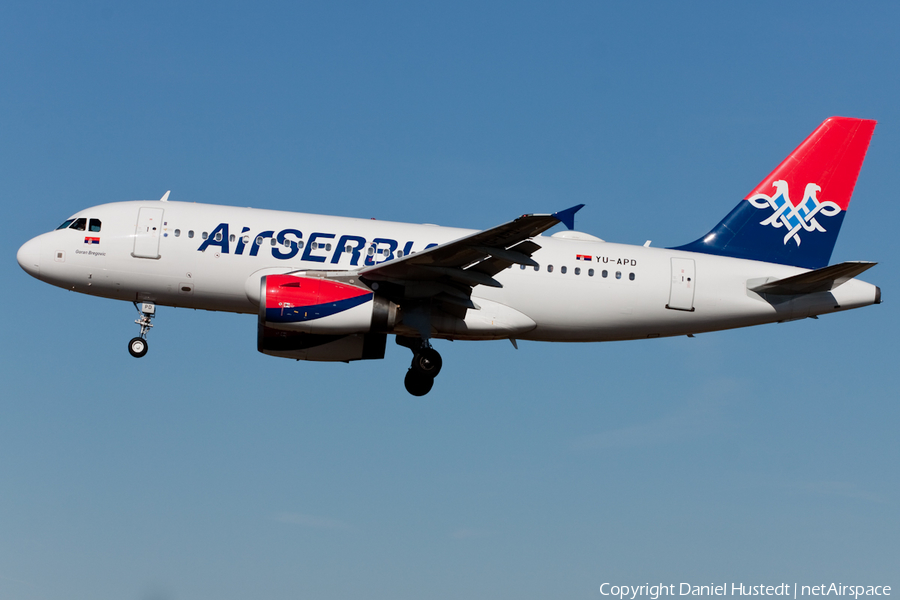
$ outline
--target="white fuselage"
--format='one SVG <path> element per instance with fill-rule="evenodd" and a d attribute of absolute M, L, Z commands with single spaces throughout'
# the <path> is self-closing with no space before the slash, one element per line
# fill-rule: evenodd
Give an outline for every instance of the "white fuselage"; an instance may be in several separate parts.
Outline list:
<path fill-rule="evenodd" d="M 78 292 L 120 300 L 153 302 L 160 305 L 256 314 L 259 280 L 262 275 L 298 271 L 354 271 L 395 258 L 398 250 L 407 254 L 469 235 L 473 230 L 245 208 L 162 201 L 137 201 L 107 204 L 83 210 L 72 217 L 100 220 L 100 232 L 60 229 L 36 237 L 20 249 L 19 261 L 27 271 L 44 282 Z M 803 273 L 806 269 L 775 264 L 659 248 L 608 243 L 583 234 L 566 233 L 533 238 L 540 247 L 532 256 L 540 267 L 515 265 L 495 275 L 502 288 L 475 286 L 471 299 L 481 308 L 467 310 L 467 330 L 435 322 L 435 337 L 462 339 L 512 338 L 529 340 L 582 342 L 636 339 L 689 334 L 802 318 L 869 305 L 878 301 L 876 286 L 853 279 L 833 290 L 772 302 L 747 289 L 754 285 Z M 152 209 L 154 231 L 139 223 L 139 209 Z"/>

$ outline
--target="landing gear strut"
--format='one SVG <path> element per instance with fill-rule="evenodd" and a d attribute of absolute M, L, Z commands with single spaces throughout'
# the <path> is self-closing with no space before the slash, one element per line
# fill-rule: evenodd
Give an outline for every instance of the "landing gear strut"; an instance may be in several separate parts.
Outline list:
<path fill-rule="evenodd" d="M 416 396 L 424 396 L 433 388 L 434 379 L 442 369 L 442 360 L 440 354 L 430 346 L 430 342 L 426 339 L 397 336 L 396 340 L 398 344 L 409 348 L 413 353 L 412 363 L 404 379 L 405 387 L 410 394 Z"/>
<path fill-rule="evenodd" d="M 141 358 L 148 352 L 148 344 L 146 339 L 146 335 L 153 326 L 151 320 L 155 315 L 155 304 L 148 302 L 142 302 L 139 308 L 137 301 L 133 304 L 140 314 L 140 318 L 134 322 L 141 327 L 139 336 L 131 339 L 128 345 L 129 353 L 136 358 Z"/>

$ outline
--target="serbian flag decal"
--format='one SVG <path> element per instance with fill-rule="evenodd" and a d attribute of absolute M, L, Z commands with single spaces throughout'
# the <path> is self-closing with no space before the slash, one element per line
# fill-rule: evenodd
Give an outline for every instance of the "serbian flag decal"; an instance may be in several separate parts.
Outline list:
<path fill-rule="evenodd" d="M 592 258 L 590 255 L 582 255 L 578 254 L 580 255 L 576 255 L 576 260 L 587 261 L 591 262 Z"/>
<path fill-rule="evenodd" d="M 99 244 L 100 242 L 100 238 L 98 237 L 85 237 L 84 239 L 84 243 L 87 244 L 93 245 L 94 244 Z"/>

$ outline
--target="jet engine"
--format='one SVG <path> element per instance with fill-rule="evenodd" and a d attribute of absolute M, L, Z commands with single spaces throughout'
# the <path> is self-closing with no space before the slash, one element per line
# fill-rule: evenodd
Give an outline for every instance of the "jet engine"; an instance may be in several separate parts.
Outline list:
<path fill-rule="evenodd" d="M 276 274 L 262 277 L 260 281 L 259 316 L 260 326 L 278 330 L 328 335 L 343 335 L 357 333 L 390 331 L 396 324 L 398 319 L 397 305 L 383 298 L 376 296 L 372 290 L 360 284 L 354 284 L 320 277 L 289 274 Z"/>
<path fill-rule="evenodd" d="M 384 358 L 386 335 L 398 322 L 398 309 L 396 304 L 375 295 L 372 290 L 362 285 L 315 276 L 295 274 L 272 274 L 261 278 L 259 286 L 259 299 L 258 350 L 264 354 L 301 360 L 322 361 L 348 361 Z"/>

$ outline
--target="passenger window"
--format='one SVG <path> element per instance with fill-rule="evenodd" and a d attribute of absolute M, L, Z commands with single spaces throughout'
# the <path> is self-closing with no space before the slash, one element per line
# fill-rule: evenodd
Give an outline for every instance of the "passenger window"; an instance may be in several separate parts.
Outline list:
<path fill-rule="evenodd" d="M 327 243 L 325 246 L 325 250 L 327 251 L 331 251 L 332 247 L 330 243 Z"/>
<path fill-rule="evenodd" d="M 89 230 L 92 232 L 101 232 L 101 221 L 98 219 L 90 219 L 89 224 Z"/>
<path fill-rule="evenodd" d="M 633 272 L 629 274 L 629 280 L 634 281 L 635 279 L 635 272 L 634 274 Z"/>
<path fill-rule="evenodd" d="M 283 243 L 283 246 L 286 248 L 290 248 L 291 246 L 291 241 L 287 239 L 285 239 Z"/>
<path fill-rule="evenodd" d="M 250 239 L 251 238 L 247 235 L 244 235 L 242 238 L 242 242 L 245 244 L 249 243 Z"/>
<path fill-rule="evenodd" d="M 534 269 L 535 271 L 539 271 L 540 268 L 538 264 L 535 264 Z"/>
<path fill-rule="evenodd" d="M 174 235 L 175 237 L 179 237 L 181 232 L 180 233 L 180 229 L 175 229 L 174 231 Z"/>
<path fill-rule="evenodd" d="M 221 242 L 223 237 L 221 232 L 217 232 L 214 237 L 215 241 L 217 242 Z"/>
<path fill-rule="evenodd" d="M 375 248 L 370 246 L 367 250 L 367 255 L 372 256 L 374 256 L 375 252 Z"/>
<path fill-rule="evenodd" d="M 231 234 L 229 237 L 229 241 L 232 243 L 236 241 L 236 236 L 235 234 Z"/>
<path fill-rule="evenodd" d="M 520 264 L 520 270 L 525 270 L 526 266 L 525 264 Z"/>
<path fill-rule="evenodd" d="M 607 270 L 603 270 L 601 274 L 602 277 L 605 278 L 608 276 L 608 272 Z"/>
<path fill-rule="evenodd" d="M 188 233 L 188 238 L 193 238 L 194 236 L 194 232 L 193 230 L 189 230 Z"/>
<path fill-rule="evenodd" d="M 401 250 L 397 250 L 396 255 L 397 258 L 401 258 L 403 255 L 403 251 Z"/>
<path fill-rule="evenodd" d="M 255 241 L 255 242 L 257 246 L 262 245 L 263 241 L 263 237 L 262 236 L 258 236 Z"/>
<path fill-rule="evenodd" d="M 275 246 L 277 243 L 276 239 L 273 236 L 270 241 L 271 246 Z"/>
<path fill-rule="evenodd" d="M 592 268 L 588 270 L 588 275 L 589 277 L 593 277 L 594 275 L 594 269 Z"/>
<path fill-rule="evenodd" d="M 548 265 L 547 270 L 549 272 L 553 272 L 553 265 Z"/>
<path fill-rule="evenodd" d="M 622 273 L 618 271 L 616 273 L 616 279 L 621 279 Z"/>
<path fill-rule="evenodd" d="M 79 218 L 74 221 L 70 227 L 71 228 L 78 231 L 84 231 L 86 228 L 87 222 L 86 218 Z"/>
<path fill-rule="evenodd" d="M 562 274 L 566 274 L 567 270 L 567 268 L 566 266 L 562 266 L 561 268 L 561 272 Z"/>
<path fill-rule="evenodd" d="M 204 240 L 206 240 L 208 237 L 208 233 L 206 232 L 202 232 L 201 238 Z"/>
<path fill-rule="evenodd" d="M 58 227 L 57 226 L 57 230 L 60 230 L 68 228 L 73 222 L 74 220 L 72 219 L 68 219 L 70 220 L 67 220 Z"/>
<path fill-rule="evenodd" d="M 580 275 L 581 271 L 581 269 L 580 267 L 576 267 L 574 271 L 575 276 L 576 275 Z"/>

